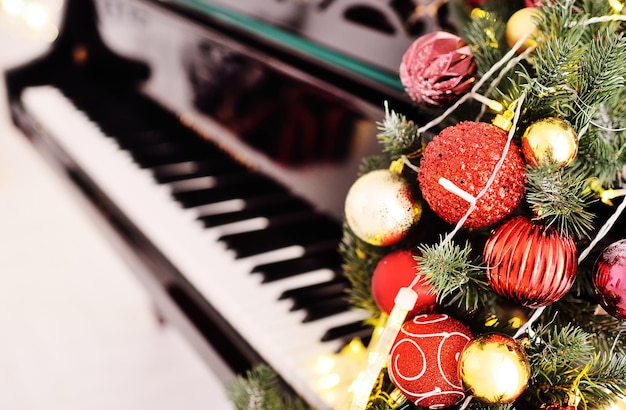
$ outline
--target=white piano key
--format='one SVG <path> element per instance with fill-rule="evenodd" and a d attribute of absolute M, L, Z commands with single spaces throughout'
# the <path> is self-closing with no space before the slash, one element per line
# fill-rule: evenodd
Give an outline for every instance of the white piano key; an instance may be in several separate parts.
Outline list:
<path fill-rule="evenodd" d="M 302 367 L 320 354 L 333 353 L 339 346 L 338 342 L 321 343 L 320 338 L 329 327 L 364 319 L 362 312 L 347 312 L 308 323 L 302 323 L 303 311 L 290 312 L 290 302 L 277 300 L 283 291 L 326 281 L 333 278 L 333 272 L 323 269 L 261 285 L 261 275 L 250 273 L 255 265 L 303 256 L 304 250 L 299 246 L 292 246 L 239 260 L 217 239 L 230 229 L 251 230 L 266 227 L 268 222 L 262 217 L 229 226 L 207 229 L 197 220 L 197 215 L 240 210 L 245 205 L 245 201 L 235 200 L 203 206 L 193 209 L 183 209 L 172 197 L 172 188 L 154 183 L 151 171 L 139 168 L 128 153 L 120 149 L 113 139 L 105 137 L 97 125 L 93 123 L 57 90 L 51 87 L 34 87 L 24 91 L 23 102 L 26 110 L 41 123 L 42 128 L 56 141 L 127 216 L 159 249 L 189 281 L 224 317 L 263 358 L 313 406 L 322 409 L 328 407 L 313 391 L 313 384 Z M 194 184 L 208 183 L 208 179 L 198 181 L 174 183 L 174 189 L 187 189 Z M 186 171 L 185 167 L 192 167 L 191 162 L 168 166 L 173 170 Z"/>

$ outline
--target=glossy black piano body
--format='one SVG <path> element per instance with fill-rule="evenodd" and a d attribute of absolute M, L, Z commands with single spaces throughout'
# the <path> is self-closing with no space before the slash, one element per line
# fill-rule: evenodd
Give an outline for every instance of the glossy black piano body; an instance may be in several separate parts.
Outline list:
<path fill-rule="evenodd" d="M 355 178 L 361 158 L 379 150 L 374 137 L 385 99 L 399 112 L 409 108 L 390 61 L 383 67 L 346 55 L 296 36 L 287 29 L 232 11 L 217 2 L 183 1 L 72 0 L 67 3 L 62 32 L 47 54 L 30 63 L 5 73 L 13 118 L 31 141 L 83 191 L 142 267 L 138 272 L 164 319 L 176 324 L 211 365 L 224 373 L 225 380 L 263 361 L 274 365 L 272 357 L 229 317 L 229 309 L 206 296 L 230 276 L 228 266 L 205 266 L 207 271 L 216 270 L 212 285 L 199 289 L 198 280 L 168 254 L 116 199 L 89 169 L 92 159 L 79 159 L 29 106 L 26 96 L 41 86 L 53 88 L 74 104 L 119 150 L 127 153 L 140 171 L 149 173 L 156 186 L 165 187 L 181 212 L 197 209 L 197 220 L 207 231 L 262 218 L 262 227 L 222 232 L 216 238 L 235 261 L 252 259 L 248 275 L 257 277 L 260 287 L 314 271 L 331 272 L 326 279 L 301 287 L 280 289 L 277 299 L 286 299 L 305 325 L 346 313 L 350 308 L 344 300 L 345 285 L 336 249 L 340 239 L 343 197 Z M 353 337 L 368 337 L 368 331 L 356 319 L 328 328 L 326 332 L 308 332 L 334 350 Z M 280 17 L 291 25 L 306 27 L 323 42 L 326 33 L 313 22 L 304 23 L 300 8 L 294 14 L 295 0 L 287 11 L 286 2 L 275 2 L 289 13 Z M 315 398 L 311 387 L 278 370 L 299 393 L 318 406 L 326 404 Z M 296 256 L 257 258 L 296 245 L 299 249 Z M 143 200 L 131 190 L 122 197 L 132 204 Z M 406 42 L 389 37 L 389 44 L 401 43 L 391 55 L 398 54 Z M 178 237 L 177 242 L 185 252 L 194 247 Z M 214 205 L 238 203 L 219 211 Z M 149 214 L 151 202 L 140 204 Z M 290 337 L 291 330 L 287 328 L 283 337 Z"/>

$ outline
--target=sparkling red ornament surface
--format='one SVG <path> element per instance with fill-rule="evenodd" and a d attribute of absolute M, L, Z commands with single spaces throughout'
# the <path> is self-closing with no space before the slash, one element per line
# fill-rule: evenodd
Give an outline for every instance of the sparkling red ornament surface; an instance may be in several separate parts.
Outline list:
<path fill-rule="evenodd" d="M 550 305 L 564 296 L 570 289 L 574 281 L 577 269 L 577 249 L 573 239 L 559 234 L 555 229 L 538 224 L 523 216 L 516 216 L 504 222 L 488 239 L 483 250 L 483 259 L 487 267 L 488 282 L 495 292 L 508 299 L 527 307 L 537 307 Z"/>
<path fill-rule="evenodd" d="M 394 306 L 394 301 L 399 289 L 410 285 L 420 271 L 417 268 L 417 263 L 414 258 L 420 252 L 409 250 L 399 250 L 388 254 L 381 259 L 374 270 L 372 278 L 372 295 L 378 307 L 385 313 L 390 314 Z M 424 279 L 420 279 L 412 288 L 417 293 L 418 297 L 415 307 L 408 313 L 407 317 L 412 317 L 420 313 L 431 312 L 437 305 L 436 300 L 437 296 L 426 283 Z"/>
<path fill-rule="evenodd" d="M 411 320 L 405 322 L 392 347 L 389 358 L 388 369 L 390 377 L 395 386 L 412 402 L 419 406 L 434 408 L 441 408 L 450 406 L 458 403 L 465 398 L 465 392 L 459 375 L 458 362 L 461 353 L 466 345 L 473 337 L 468 328 L 459 321 L 444 314 L 426 314 L 416 316 Z"/>
<path fill-rule="evenodd" d="M 422 158 L 418 178 L 423 196 L 435 213 L 448 223 L 456 223 L 463 217 L 470 207 L 470 203 L 456 194 L 449 191 L 438 182 L 443 177 L 451 181 L 458 187 L 475 197 L 484 189 L 504 151 L 508 138 L 506 132 L 500 128 L 488 123 L 466 121 L 446 128 L 427 145 Z M 477 202 L 477 206 L 465 222 L 463 227 L 483 227 L 491 225 L 501 220 L 512 212 L 522 200 L 525 189 L 525 166 L 518 147 L 511 143 L 501 168 L 487 192 Z"/>
<path fill-rule="evenodd" d="M 606 312 L 621 320 L 626 320 L 626 238 L 613 243 L 604 249 L 595 262 L 593 272 L 593 281 L 599 300 L 600 305 L 604 308 Z"/>
<path fill-rule="evenodd" d="M 476 71 L 476 65 L 469 46 L 460 37 L 447 32 L 439 31 L 420 36 L 404 53 L 399 70 L 400 79 L 407 93 L 415 102 L 434 107 L 441 107 L 451 104 L 468 91 L 474 83 Z"/>

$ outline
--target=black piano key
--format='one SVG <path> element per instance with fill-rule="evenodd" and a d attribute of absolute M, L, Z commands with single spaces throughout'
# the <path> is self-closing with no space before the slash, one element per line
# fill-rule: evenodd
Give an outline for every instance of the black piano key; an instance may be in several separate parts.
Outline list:
<path fill-rule="evenodd" d="M 251 172 L 242 165 L 229 158 L 225 157 L 221 158 L 213 158 L 210 160 L 200 160 L 188 161 L 152 167 L 152 172 L 155 178 L 159 183 L 163 184 L 202 177 L 211 176 L 219 176 L 247 172 Z"/>
<path fill-rule="evenodd" d="M 301 200 L 292 196 L 280 195 L 281 196 L 265 197 L 248 201 L 241 210 L 217 214 L 200 216 L 198 219 L 207 227 L 214 227 L 258 217 L 262 217 L 269 218 L 282 216 L 286 214 L 298 213 L 311 210 L 311 206 Z"/>
<path fill-rule="evenodd" d="M 326 299 L 313 304 L 304 309 L 306 313 L 303 322 L 305 323 L 321 319 L 345 312 L 352 308 L 350 304 L 345 297 L 339 297 L 332 299 Z"/>
<path fill-rule="evenodd" d="M 318 284 L 308 286 L 296 289 L 291 289 L 282 293 L 279 298 L 280 300 L 289 299 L 293 301 L 293 304 L 290 310 L 294 311 L 307 308 L 323 301 L 338 298 L 342 298 L 346 297 L 347 282 L 342 278 L 338 278 L 334 280 Z"/>
<path fill-rule="evenodd" d="M 174 192 L 174 197 L 183 207 L 188 208 L 235 199 L 246 199 L 272 195 L 284 192 L 286 189 L 277 183 L 258 174 L 253 173 L 249 173 L 245 180 L 231 183 L 225 179 L 223 181 L 218 177 L 215 185 L 207 188 L 188 191 Z"/>
<path fill-rule="evenodd" d="M 367 324 L 362 321 L 358 321 L 330 328 L 324 334 L 321 339 L 323 342 L 336 340 L 340 339 L 345 340 L 350 340 L 357 337 L 362 338 L 370 337 L 373 332 L 372 326 Z"/>
<path fill-rule="evenodd" d="M 140 146 L 132 150 L 133 159 L 143 168 L 151 168 L 159 166 L 198 160 L 210 159 L 215 154 L 207 149 L 195 148 L 197 149 L 188 148 L 178 141 L 169 141 L 156 144 Z"/>
<path fill-rule="evenodd" d="M 258 265 L 252 269 L 252 273 L 257 273 L 262 275 L 262 283 L 270 282 L 305 273 L 324 268 L 340 271 L 341 257 L 335 248 L 329 250 L 316 253 L 307 253 L 301 257 L 297 258 Z"/>
<path fill-rule="evenodd" d="M 276 226 L 271 225 L 264 229 L 221 236 L 220 241 L 225 243 L 228 248 L 234 250 L 237 258 L 242 258 L 283 248 L 295 245 L 306 247 L 310 245 L 314 247 L 319 244 L 325 245 L 330 241 L 335 241 L 338 246 L 340 235 L 340 229 L 335 222 L 325 217 L 314 214 L 311 218 L 292 222 L 283 223 Z"/>

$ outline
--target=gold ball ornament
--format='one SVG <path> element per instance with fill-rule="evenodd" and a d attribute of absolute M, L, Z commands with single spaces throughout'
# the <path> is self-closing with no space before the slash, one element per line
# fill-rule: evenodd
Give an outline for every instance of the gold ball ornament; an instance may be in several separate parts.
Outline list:
<path fill-rule="evenodd" d="M 465 386 L 475 398 L 489 404 L 504 404 L 514 401 L 526 389 L 530 375 L 530 366 L 529 361 L 523 349 L 517 341 L 509 336 L 497 333 L 492 333 L 479 336 L 467 344 L 460 358 L 459 366 L 461 377 Z"/>
<path fill-rule="evenodd" d="M 505 36 L 507 43 L 511 48 L 521 39 L 526 36 L 527 36 L 521 47 L 517 51 L 520 53 L 524 51 L 528 48 L 536 44 L 536 39 L 540 34 L 536 20 L 540 15 L 537 9 L 532 7 L 527 7 L 516 11 L 509 19 L 506 24 L 505 32 Z"/>
<path fill-rule="evenodd" d="M 383 169 L 373 171 L 363 175 L 355 181 L 349 190 L 345 200 L 345 218 L 348 225 L 355 235 L 364 241 L 375 246 L 388 246 L 396 243 L 404 238 L 412 226 L 420 220 L 422 209 L 421 204 L 415 199 L 412 188 L 407 180 L 397 173 Z"/>
<path fill-rule="evenodd" d="M 577 154 L 578 150 L 578 138 L 572 126 L 566 121 L 558 118 L 551 117 L 536 121 L 527 128 L 522 137 L 521 144 L 521 150 L 524 157 L 530 165 L 546 165 L 550 163 L 555 163 L 563 166 L 567 166 L 573 161 Z"/>

